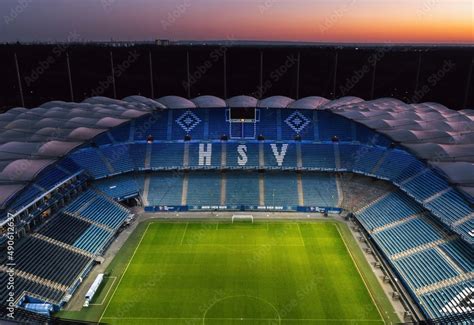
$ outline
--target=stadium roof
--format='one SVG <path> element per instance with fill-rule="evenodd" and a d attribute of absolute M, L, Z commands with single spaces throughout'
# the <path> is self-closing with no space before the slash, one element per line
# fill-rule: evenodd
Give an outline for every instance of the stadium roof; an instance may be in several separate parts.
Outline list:
<path fill-rule="evenodd" d="M 318 110 L 327 110 L 362 124 L 383 134 L 404 146 L 418 157 L 426 160 L 435 168 L 442 172 L 450 182 L 469 195 L 474 198 L 474 110 L 453 111 L 440 104 L 434 103 L 408 104 L 393 98 L 383 98 L 367 101 L 357 97 L 345 97 L 334 100 L 313 96 L 295 100 L 282 96 L 274 96 L 259 100 L 250 96 L 236 96 L 226 100 L 213 96 L 201 96 L 190 100 L 182 97 L 174 96 L 166 96 L 155 100 L 139 96 L 130 96 L 120 100 L 101 97 L 92 97 L 80 103 L 71 103 L 59 101 L 52 101 L 32 109 L 16 107 L 0 115 L 0 207 L 4 207 L 5 203 L 37 176 L 42 170 L 81 145 L 112 128 L 149 113 L 156 109 L 184 109 L 238 107 L 283 108 Z"/>

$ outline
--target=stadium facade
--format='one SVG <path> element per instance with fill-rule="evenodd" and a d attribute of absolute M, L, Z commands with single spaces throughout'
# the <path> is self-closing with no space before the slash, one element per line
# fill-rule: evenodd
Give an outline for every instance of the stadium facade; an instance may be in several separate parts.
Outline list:
<path fill-rule="evenodd" d="M 333 213 L 350 212 L 367 233 L 426 318 L 459 317 L 469 318 L 473 311 L 474 262 L 474 110 L 453 111 L 437 103 L 407 104 L 391 97 L 367 101 L 354 97 L 344 97 L 334 100 L 313 96 L 295 100 L 280 95 L 258 100 L 249 96 L 236 96 L 226 100 L 212 96 L 202 96 L 191 99 L 168 95 L 155 100 L 139 96 L 131 96 L 120 100 L 94 96 L 79 103 L 53 101 L 32 109 L 14 108 L 0 115 L 0 193 L 2 245 L 7 246 L 10 231 L 20 238 L 16 255 L 17 285 L 16 305 L 43 301 L 58 309 L 67 302 L 121 228 L 133 215 L 120 201 L 140 205 L 147 211 L 284 211 Z M 393 188 L 375 199 L 350 207 L 344 187 L 353 181 L 345 176 L 356 174 L 391 183 Z M 8 270 L 3 268 L 2 279 L 7 279 Z M 6 261 L 9 255 L 3 254 L 2 261 Z M 48 264 L 40 262 L 48 257 Z"/>

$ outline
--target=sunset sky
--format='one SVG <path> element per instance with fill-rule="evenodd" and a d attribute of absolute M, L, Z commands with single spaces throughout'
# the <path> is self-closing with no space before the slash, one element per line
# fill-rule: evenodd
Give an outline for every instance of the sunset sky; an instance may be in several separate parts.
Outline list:
<path fill-rule="evenodd" d="M 287 41 L 407 43 L 474 43 L 474 0 L 468 0 L 191 0 L 0 0 L 0 41 L 18 41 L 90 40 L 151 40 L 159 38 L 175 40 L 264 40 Z"/>

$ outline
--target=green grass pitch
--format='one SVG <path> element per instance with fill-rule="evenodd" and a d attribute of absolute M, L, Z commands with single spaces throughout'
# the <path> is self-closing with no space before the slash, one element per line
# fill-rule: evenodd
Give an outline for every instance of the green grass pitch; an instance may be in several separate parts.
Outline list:
<path fill-rule="evenodd" d="M 332 222 L 259 222 L 253 223 L 179 222 L 153 222 L 148 224 L 121 276 L 110 293 L 100 321 L 113 324 L 342 324 L 383 324 L 382 317 L 344 242 L 336 223 Z"/>

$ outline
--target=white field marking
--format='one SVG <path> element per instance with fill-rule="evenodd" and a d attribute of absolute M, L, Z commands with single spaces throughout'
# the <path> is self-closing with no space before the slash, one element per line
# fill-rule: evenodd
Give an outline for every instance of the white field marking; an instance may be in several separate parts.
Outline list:
<path fill-rule="evenodd" d="M 180 245 L 183 245 L 183 243 L 186 233 L 189 222 L 187 222 L 180 242 Z"/>
<path fill-rule="evenodd" d="M 259 297 L 248 295 L 232 295 L 220 299 L 216 301 L 208 307 L 204 313 L 202 320 L 203 321 L 203 325 L 205 325 L 206 316 L 209 310 L 212 308 L 218 303 L 225 300 L 233 298 L 245 297 L 248 298 L 261 301 L 265 303 L 271 307 L 276 313 L 278 317 L 278 319 L 272 318 L 268 319 L 264 319 L 264 320 L 271 321 L 277 320 L 280 325 L 282 320 L 281 316 L 277 308 L 271 303 L 267 300 Z M 235 319 L 240 320 L 246 319 L 251 320 L 256 320 L 258 319 L 246 318 L 229 318 L 229 320 Z M 225 320 L 225 318 L 207 318 L 210 320 L 212 319 L 217 320 Z"/>
<path fill-rule="evenodd" d="M 141 238 L 132 255 L 132 256 L 127 264 L 127 265 L 119 280 L 119 281 L 112 294 L 105 308 L 100 317 L 99 322 L 100 323 L 113 298 L 125 275 L 128 269 L 130 264 L 139 248 L 149 228 L 149 227 L 152 223 L 150 222 L 147 226 Z"/>
<path fill-rule="evenodd" d="M 250 253 L 250 251 L 260 247 L 305 247 L 304 241 L 301 237 L 302 244 L 292 244 L 294 245 L 286 244 L 282 244 L 278 245 L 278 244 L 273 245 L 261 244 L 224 244 L 220 243 L 212 244 L 183 244 L 183 246 L 190 245 L 197 247 L 220 247 L 229 250 L 233 252 L 242 252 L 242 249 L 237 250 L 233 247 L 252 248 L 245 251 Z M 294 228 L 295 223 L 285 222 L 278 222 L 275 224 L 282 225 L 290 225 Z M 263 222 L 259 224 L 265 224 L 268 230 L 270 222 Z M 301 231 L 299 235 L 301 236 Z"/>
<path fill-rule="evenodd" d="M 268 247 L 305 247 L 305 245 L 303 244 L 296 244 L 292 245 L 286 244 L 288 245 L 278 244 L 274 245 L 258 244 L 183 244 L 183 246 L 190 246 L 201 247 L 199 246 L 206 247 L 220 247 L 218 246 L 225 247 L 259 247 L 263 246 Z"/>
<path fill-rule="evenodd" d="M 367 290 L 370 296 L 372 301 L 376 307 L 380 317 L 384 324 L 386 324 L 386 322 L 382 314 L 380 309 L 373 296 L 358 266 L 354 259 L 354 258 L 346 243 L 344 238 L 337 225 L 335 224 L 334 224 L 339 234 L 339 235 L 343 242 L 345 247 L 351 258 L 353 263 L 355 266 Z"/>
<path fill-rule="evenodd" d="M 297 223 L 297 226 L 299 231 L 299 235 L 304 247 L 305 247 L 305 243 L 304 240 L 300 227 L 299 223 Z"/>
<path fill-rule="evenodd" d="M 113 279 L 113 281 L 111 285 L 107 291 L 107 292 L 104 298 L 103 298 L 101 303 L 93 303 L 93 304 L 91 303 L 90 305 L 96 305 L 98 306 L 103 305 L 103 304 L 107 297 L 114 284 L 114 283 L 117 278 L 116 276 L 112 276 L 108 277 L 104 277 L 107 278 Z"/>
<path fill-rule="evenodd" d="M 297 319 L 285 318 L 281 321 L 300 322 L 312 322 L 316 321 L 325 322 L 342 322 L 340 321 L 349 322 L 349 321 L 356 322 L 371 322 L 382 323 L 382 320 L 364 319 L 335 319 L 317 318 L 311 319 L 313 318 Z M 170 317 L 103 317 L 103 319 L 120 320 L 201 320 L 204 318 L 200 318 Z M 206 318 L 209 320 L 235 320 L 242 321 L 240 320 L 261 321 L 271 321 L 277 319 L 271 318 L 247 318 Z"/>

